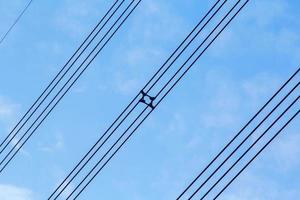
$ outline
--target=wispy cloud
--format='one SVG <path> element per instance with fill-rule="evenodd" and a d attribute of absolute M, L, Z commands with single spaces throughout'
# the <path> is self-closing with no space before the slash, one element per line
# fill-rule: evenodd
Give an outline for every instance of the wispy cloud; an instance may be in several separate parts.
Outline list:
<path fill-rule="evenodd" d="M 6 130 L 9 129 L 12 124 L 16 119 L 16 115 L 19 108 L 21 106 L 15 103 L 14 103 L 6 98 L 0 96 L 0 129 Z"/>
<path fill-rule="evenodd" d="M 299 191 L 297 189 L 290 187 L 282 187 L 282 185 L 278 184 L 275 180 L 271 178 L 267 178 L 256 174 L 256 173 L 249 172 L 239 177 L 235 183 L 228 188 L 221 198 L 225 200 L 255 200 L 270 199 L 274 200 L 289 199 L 293 199 L 299 195 Z"/>
<path fill-rule="evenodd" d="M 48 140 L 47 144 L 43 144 L 41 143 L 40 142 L 39 147 L 41 151 L 49 153 L 56 152 L 63 149 L 65 144 L 64 142 L 64 138 L 62 134 L 56 134 L 54 139 L 51 141 L 49 142 Z"/>
<path fill-rule="evenodd" d="M 300 140 L 300 132 L 294 131 L 288 131 L 290 132 L 286 132 L 286 136 L 285 137 L 281 137 L 274 145 L 269 153 L 268 157 L 274 161 L 276 169 L 286 171 L 297 169 L 300 167 L 300 159 L 299 161 L 300 150 L 299 146 Z M 297 124 L 293 124 L 296 125 L 297 127 Z"/>
<path fill-rule="evenodd" d="M 12 185 L 2 185 L 4 184 L 0 185 L 0 199 L 3 200 L 33 200 L 33 193 L 31 190 L 24 188 L 19 187 Z"/>
<path fill-rule="evenodd" d="M 18 105 L 11 102 L 2 97 L 0 97 L 0 119 L 3 120 L 7 121 L 12 119 L 15 116 L 17 108 L 18 108 Z"/>

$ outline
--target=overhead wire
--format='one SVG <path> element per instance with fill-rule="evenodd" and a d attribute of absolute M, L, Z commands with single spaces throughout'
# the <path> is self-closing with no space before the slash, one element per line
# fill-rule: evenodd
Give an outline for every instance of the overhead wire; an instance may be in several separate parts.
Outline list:
<path fill-rule="evenodd" d="M 248 166 L 249 168 L 249 166 L 266 148 L 267 147 L 272 143 L 286 127 L 299 115 L 300 111 L 299 108 L 298 110 L 284 125 L 267 143 L 258 151 L 244 167 L 229 181 L 226 185 L 214 198 L 214 200 L 216 200 L 233 182 Z"/>
<path fill-rule="evenodd" d="M 87 164 L 96 153 L 100 150 L 103 145 L 112 135 L 117 129 L 133 111 L 137 106 L 140 102 L 136 102 L 134 105 L 128 112 L 127 111 L 140 95 L 140 93 L 138 93 L 129 104 L 117 118 L 104 133 L 97 141 L 88 152 L 79 162 L 72 170 L 56 189 L 50 196 L 49 198 L 50 200 L 59 189 L 61 193 L 57 194 L 60 195 L 62 192 L 69 184 Z M 145 90 L 156 77 L 157 76 L 180 49 L 187 42 L 189 38 L 197 29 L 207 17 L 213 10 L 221 0 L 218 0 L 199 22 L 195 27 L 188 35 L 184 40 L 171 55 L 167 60 L 159 69 L 150 79 L 142 89 L 141 91 Z M 172 65 L 186 49 L 196 37 L 203 29 L 206 26 L 207 22 L 188 43 L 180 52 L 172 62 Z M 100 146 L 96 149 L 94 153 L 92 155 L 91 153 L 108 133 L 109 133 L 109 131 L 121 118 L 123 119 L 118 123 L 118 124 Z M 68 183 L 66 183 L 66 182 L 79 167 L 79 169 L 74 175 Z M 88 157 L 89 155 L 89 157 L 82 167 L 79 166 L 83 163 L 83 161 Z M 156 79 L 155 83 L 158 82 L 156 81 L 162 77 L 160 75 L 158 79 Z M 122 118 L 123 114 L 127 113 L 127 114 Z M 150 87 L 151 88 L 153 87 L 153 83 Z M 64 186 L 64 187 L 60 190 L 62 186 Z M 218 11 L 220 8 L 219 6 Z M 214 16 L 216 13 L 215 11 Z M 164 73 L 166 72 L 165 70 Z"/>
<path fill-rule="evenodd" d="M 72 196 L 79 188 L 87 178 L 92 177 L 88 181 L 79 192 L 73 199 L 76 199 L 91 182 L 100 172 L 121 148 L 131 137 L 137 129 L 152 112 L 156 106 L 162 102 L 162 101 L 166 96 L 187 72 L 196 62 L 218 37 L 225 29 L 237 15 L 247 3 L 248 1 L 242 5 L 238 10 L 230 19 L 212 40 L 196 58 L 189 66 L 180 77 L 180 78 L 176 80 L 174 84 L 171 86 L 154 107 L 152 107 L 149 105 L 145 108 L 143 110 L 130 126 L 119 138 L 114 144 L 98 162 L 94 166 L 84 178 L 75 188 L 67 198 L 69 200 Z M 145 111 L 149 107 L 151 107 L 151 109 L 140 122 L 126 138 L 114 152 L 108 159 L 101 167 L 101 168 L 96 171 L 96 169 L 102 161 L 114 147 L 125 135 L 128 130 L 129 130 Z M 212 35 L 225 19 L 223 19 L 206 39 L 212 36 Z M 200 47 L 199 46 L 193 54 L 194 55 L 199 51 Z M 157 98 L 154 97 L 152 101 L 153 101 Z M 200 45 L 203 46 L 204 42 Z M 184 65 L 188 64 L 187 63 L 186 61 Z M 170 85 L 170 82 L 166 83 Z M 173 80 L 174 75 L 171 79 Z M 163 87 L 164 89 L 167 87 Z M 91 174 L 94 173 L 94 175 Z M 190 57 L 189 60 L 191 59 Z M 181 67 L 180 70 L 182 69 Z M 152 96 L 147 96 L 150 97 Z"/>
<path fill-rule="evenodd" d="M 21 141 L 33 126 L 34 124 L 30 126 L 30 127 L 25 133 L 14 147 L 5 157 L 1 162 L 0 165 L 1 165 L 0 172 L 1 173 L 13 158 L 19 151 L 33 134 L 42 123 L 48 116 L 61 100 L 71 88 L 83 73 L 89 66 L 96 57 L 102 50 L 112 38 L 136 8 L 139 3 L 134 6 L 134 7 L 126 16 L 125 15 L 126 13 L 133 4 L 135 0 L 133 0 L 122 13 L 118 18 L 113 25 L 96 46 L 89 55 L 79 67 L 72 75 L 67 82 L 59 92 L 52 100 L 43 111 L 35 121 L 34 123 L 36 123 L 42 116 L 45 112 L 59 95 L 67 85 L 68 83 L 72 83 L 70 85 L 62 95 L 56 102 L 52 107 L 41 120 L 25 140 L 22 144 L 19 144 Z M 96 51 L 95 55 L 93 55 L 91 59 L 83 69 L 72 82 L 70 82 L 79 70 L 92 54 L 92 53 Z M 97 49 L 101 43 L 108 35 L 112 30 L 113 30 L 113 31 L 106 41 L 101 47 L 98 51 Z M 7 162 L 3 165 L 4 162 L 13 151 L 13 149 L 17 149 L 15 152 Z M 121 20 L 122 22 L 118 25 L 116 24 Z M 117 25 L 116 29 L 114 30 L 112 29 Z M 122 20 L 121 19 L 123 18 L 121 17 L 126 17 Z"/>
<path fill-rule="evenodd" d="M 45 101 L 50 95 L 71 69 L 79 58 L 85 51 L 98 34 L 102 31 L 104 27 L 108 22 L 109 20 L 117 10 L 122 4 L 120 4 L 117 8 L 109 18 L 97 32 L 93 37 L 83 49 L 82 48 L 102 23 L 115 6 L 116 4 L 119 0 L 117 0 L 110 8 L 107 12 L 84 41 L 71 57 L 58 73 L 54 78 L 47 86 L 45 90 L 42 93 L 17 123 L 11 131 L 1 143 L 0 146 L 0 156 L 3 152 L 12 141 L 35 113 L 42 105 Z M 68 66 L 76 55 L 77 55 L 76 59 L 75 59 L 69 67 Z M 82 51 L 81 51 L 78 56 L 77 53 L 82 49 Z"/>
<path fill-rule="evenodd" d="M 212 165 L 212 164 L 216 162 L 216 161 L 229 147 L 244 131 L 266 108 L 283 90 L 298 74 L 300 70 L 300 66 L 296 71 L 296 72 L 292 74 L 292 75 L 275 93 L 259 110 L 246 124 L 225 146 L 209 163 L 196 177 L 184 190 L 177 198 L 176 200 L 179 200 L 182 196 L 186 194 L 186 193 L 199 179 Z"/>
<path fill-rule="evenodd" d="M 286 109 L 282 112 L 262 134 L 252 143 L 250 147 L 248 147 L 246 151 L 240 156 L 239 157 L 229 169 L 213 184 L 209 189 L 200 199 L 201 200 L 203 200 L 216 186 L 236 165 L 240 162 L 242 158 L 244 158 L 247 153 L 259 142 L 274 125 L 291 109 L 298 101 L 300 97 L 299 95 Z M 296 116 L 299 112 L 299 108 L 296 114 Z M 194 193 L 191 197 L 193 197 L 195 193 Z M 293 119 L 295 117 L 294 115 Z M 190 199 L 192 198 L 188 198 Z"/>
<path fill-rule="evenodd" d="M 0 166 L 2 165 L 5 160 L 14 149 L 18 147 L 21 141 L 35 124 L 39 119 L 46 111 L 50 106 L 63 90 L 81 68 L 88 57 L 85 60 L 77 69 L 68 80 L 60 90 L 50 102 L 47 106 L 34 122 L 18 141 L 18 142 L 14 144 L 13 148 L 11 150 L 4 159 L 0 162 Z M 0 151 L 2 153 L 9 144 L 24 126 L 32 116 L 47 98 L 51 93 L 66 74 L 73 66 L 76 61 L 77 61 L 79 57 L 93 40 L 92 39 L 89 43 L 79 55 L 68 68 L 63 74 L 61 78 L 59 79 L 58 80 L 47 94 L 39 104 L 33 111 L 25 121 L 14 135 L 8 142 L 4 147 L 4 149 Z M 100 29 L 94 37 L 99 33 L 111 18 L 116 11 L 117 11 L 124 1 L 117 7 L 117 8 Z M 58 103 L 66 93 L 71 87 L 71 85 L 59 100 Z M 107 33 L 100 41 L 98 44 L 100 44 L 107 35 Z M 60 72 L 62 72 L 67 66 L 66 64 Z M 77 80 L 76 78 L 74 82 L 73 80 L 73 85 Z M 54 78 L 54 80 L 52 83 L 56 80 Z M 49 89 L 50 87 L 52 85 L 49 85 Z M 52 110 L 48 112 L 49 114 Z M 59 75 L 55 77 L 59 77 Z M 77 78 L 79 78 L 80 74 Z M 92 49 L 95 50 L 96 48 Z M 91 55 L 91 54 L 92 53 L 88 54 Z M 55 104 L 54 107 L 56 106 Z M 1 169 L 0 172 L 2 171 Z"/>
<path fill-rule="evenodd" d="M 12 24 L 1 38 L 0 41 L 0 45 L 2 44 L 9 34 L 20 20 L 25 13 L 31 5 L 33 2 L 33 0 L 30 0 L 28 3 L 21 12 Z"/>
<path fill-rule="evenodd" d="M 190 199 L 197 193 L 198 193 L 201 188 L 214 176 L 227 161 L 232 157 L 247 140 L 260 128 L 263 124 L 283 103 L 298 87 L 300 84 L 300 82 L 298 82 L 284 97 L 264 118 L 260 122 L 242 141 L 224 160 L 209 176 L 197 189 L 191 196 L 189 199 Z"/>

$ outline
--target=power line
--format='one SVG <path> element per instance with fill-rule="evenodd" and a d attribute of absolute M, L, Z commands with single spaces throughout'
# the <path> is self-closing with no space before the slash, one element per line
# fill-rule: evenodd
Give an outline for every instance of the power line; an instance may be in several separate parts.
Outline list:
<path fill-rule="evenodd" d="M 79 58 L 85 51 L 98 34 L 102 31 L 105 25 L 106 25 L 113 15 L 121 5 L 122 4 L 120 4 L 110 17 L 106 21 L 83 49 L 82 48 L 85 44 L 90 38 L 112 10 L 115 7 L 116 3 L 120 0 L 117 0 L 111 7 L 88 36 L 67 62 L 58 73 L 54 78 L 47 86 L 46 88 L 33 104 L 31 106 L 18 122 L 12 130 L 2 142 L 1 141 L 0 148 L 0 154 L 4 153 L 3 152 L 12 141 L 18 134 L 21 130 L 35 113 L 42 105 L 45 101 L 50 95 L 71 69 Z M 82 51 L 77 56 L 78 52 L 82 49 Z M 77 55 L 76 60 L 72 61 L 75 57 Z M 68 65 L 72 62 L 72 63 L 68 68 Z M 123 0 L 122 3 L 124 2 Z M 3 148 L 1 147 L 4 146 Z"/>
<path fill-rule="evenodd" d="M 59 92 L 52 100 L 38 117 L 30 127 L 21 138 L 18 142 L 18 144 L 14 145 L 13 149 L 7 154 L 3 160 L 2 160 L 0 165 L 4 165 L 1 168 L 0 172 L 2 172 L 12 159 L 19 151 L 25 144 L 34 133 L 37 129 L 48 116 L 61 100 L 85 71 L 96 57 L 108 43 L 124 23 L 131 14 L 133 11 L 137 6 L 136 4 L 134 8 L 134 9 L 130 11 L 128 15 L 123 19 L 119 25 L 117 25 L 124 16 L 128 10 L 131 5 L 133 5 L 134 1 L 135 0 L 133 0 L 122 13 L 108 31 L 96 46 L 94 47 L 92 51 L 79 67 L 64 85 L 63 87 Z M 21 141 L 26 135 L 34 125 L 34 124 L 38 122 L 38 124 L 28 136 L 22 144 L 20 144 Z M 65 91 L 62 95 L 54 104 L 51 108 L 50 107 L 51 105 L 63 90 L 66 86 L 67 88 Z M 75 76 L 77 72 L 79 72 L 80 68 L 82 68 L 85 63 L 86 61 L 87 63 L 86 65 L 73 81 L 72 80 Z M 112 31 L 112 33 L 100 48 L 98 49 L 99 46 L 102 42 L 109 34 Z M 10 159 L 4 164 L 4 161 L 8 158 L 11 153 L 12 155 Z M 49 107 L 51 109 L 48 111 L 44 117 L 41 116 L 46 112 Z M 16 149 L 15 153 L 13 153 L 14 148 L 15 149 Z M 68 83 L 70 83 L 71 84 L 67 87 Z M 91 58 L 92 59 L 88 60 L 90 56 Z M 115 26 L 116 26 L 117 27 L 114 31 Z M 38 120 L 41 119 L 40 123 Z"/>
<path fill-rule="evenodd" d="M 125 120 L 133 111 L 137 106 L 139 102 L 136 102 L 134 106 L 133 107 L 132 106 L 137 99 L 140 95 L 140 93 L 138 93 L 124 110 L 110 126 L 100 138 L 80 161 L 75 167 L 62 182 L 51 195 L 49 198 L 49 200 L 60 190 L 59 194 L 56 195 L 59 196 L 66 188 L 69 184 L 79 173 L 87 164 L 97 152 L 101 149 L 104 144 L 113 134 L 120 126 Z M 218 4 L 221 0 L 218 0 L 212 7 L 199 22 L 195 27 L 188 35 L 184 40 L 171 55 L 167 60 L 152 77 L 146 84 L 141 91 L 144 91 L 168 63 L 177 53 L 180 49 L 188 40 L 202 23 L 209 15 Z M 167 70 L 169 69 L 171 65 L 172 65 L 194 40 L 196 38 L 206 25 L 208 23 L 206 23 L 188 43 L 180 52 L 168 67 Z M 118 124 L 109 135 L 105 140 L 97 149 L 96 148 L 97 146 L 113 127 L 121 118 L 122 118 L 122 120 Z M 157 80 L 151 85 L 150 90 L 153 86 L 162 76 L 159 76 Z M 77 169 L 77 171 L 71 179 L 70 179 L 68 183 L 65 182 L 72 176 L 72 174 L 76 171 Z M 88 158 L 86 162 L 80 167 L 80 166 L 86 159 L 87 158 Z M 94 149 L 95 149 L 97 150 L 92 154 L 91 154 Z M 163 73 L 167 73 L 165 69 Z M 221 7 L 220 7 L 216 10 L 218 11 Z M 226 1 L 221 5 L 223 6 Z M 125 114 L 125 117 L 121 117 Z M 217 13 L 216 11 L 213 16 Z M 131 109 L 129 110 L 130 107 L 132 107 Z M 149 88 L 147 91 L 149 92 Z"/>
<path fill-rule="evenodd" d="M 198 193 L 201 188 L 213 177 L 228 160 L 236 153 L 239 149 L 258 129 L 258 128 L 262 126 L 262 125 L 282 104 L 298 87 L 300 84 L 300 82 L 298 82 L 284 97 L 263 119 L 243 140 L 226 158 L 211 174 L 197 189 L 192 195 L 190 198 L 190 199 L 197 193 Z"/>
<path fill-rule="evenodd" d="M 234 167 L 235 166 L 236 166 L 247 153 L 261 140 L 272 127 L 290 110 L 295 103 L 297 103 L 300 97 L 299 95 L 284 111 L 280 114 L 280 116 L 276 118 L 273 122 L 252 144 L 235 162 L 234 163 L 213 185 L 202 197 L 200 200 L 203 200 L 215 187 Z M 292 119 L 298 115 L 299 111 L 299 109 L 295 116 Z M 193 195 L 191 197 L 195 195 L 193 193 Z M 289 123 L 291 121 L 290 119 Z M 273 138 L 274 140 L 274 137 Z"/>
<path fill-rule="evenodd" d="M 7 31 L 2 37 L 0 41 L 0 46 L 9 34 L 19 21 L 24 14 L 28 9 L 32 3 L 33 1 L 34 0 L 30 0 L 28 3 L 19 15 L 15 20 L 12 25 L 11 25 Z"/>
<path fill-rule="evenodd" d="M 116 123 L 116 122 L 123 117 L 121 116 L 127 112 L 127 111 L 140 95 L 140 93 L 138 93 L 138 94 L 118 117 L 109 128 L 95 144 L 83 158 L 76 166 L 60 185 L 52 194 L 49 199 L 59 190 L 60 190 L 60 194 L 57 194 L 56 198 L 63 192 L 70 183 L 78 174 L 88 163 L 92 158 L 101 148 L 104 144 L 112 135 L 116 130 L 125 120 L 133 111 L 137 106 L 139 102 L 139 101 L 135 103 L 135 104 L 116 127 L 113 130 L 110 134 L 105 140 L 88 159 L 83 165 L 67 183 L 66 182 L 75 171 L 83 162 L 96 147 L 109 131 Z M 171 59 L 180 49 L 183 45 L 196 30 L 201 24 L 205 19 L 212 11 L 220 1 L 221 0 L 218 0 L 206 15 L 200 21 L 192 31 L 172 54 L 167 60 L 147 83 L 142 90 L 142 91 L 146 89 L 151 82 L 151 81 L 155 80 L 155 78 Z M 187 47 L 195 38 L 194 36 L 193 38 L 183 49 L 179 54 L 180 56 L 183 52 Z M 175 59 L 175 60 L 178 59 L 178 55 Z M 61 186 L 65 186 L 62 189 Z M 200 30 L 204 28 L 202 26 L 202 28 Z M 199 34 L 199 32 L 195 35 Z M 160 76 L 159 79 L 161 78 Z"/>
<path fill-rule="evenodd" d="M 219 36 L 237 15 L 246 4 L 245 2 L 238 10 L 221 29 L 212 39 L 203 50 L 199 53 L 200 47 L 212 37 L 214 32 L 218 29 L 224 20 L 224 17 L 222 20 L 213 30 L 206 38 L 201 44 L 188 59 L 188 61 L 184 63 L 184 65 L 180 67 L 179 71 L 181 72 L 184 66 L 186 66 L 191 59 L 198 53 L 198 55 L 176 81 L 172 85 L 170 81 L 174 80 L 174 76 L 163 86 L 164 94 L 161 92 L 157 95 L 154 96 L 149 94 L 142 91 L 141 92 L 142 97 L 138 103 L 146 104 L 139 114 L 117 140 L 94 166 L 79 184 L 75 188 L 67 198 L 68 200 L 73 196 L 78 189 L 79 191 L 73 199 L 76 199 L 84 190 L 91 182 L 102 170 L 107 164 L 123 146 L 132 136 L 139 127 L 153 111 L 162 101 L 166 96 L 175 86 L 197 61 L 211 45 Z M 109 157 L 103 165 L 97 170 L 97 169 L 106 156 L 108 156 L 113 149 L 120 141 L 121 143 L 113 153 Z M 145 98 L 149 98 L 151 100 L 150 104 L 145 101 Z M 131 129 L 133 129 L 126 138 L 127 133 Z M 166 85 L 171 87 L 167 89 Z M 81 189 L 78 188 L 83 185 L 83 186 Z M 180 74 L 177 71 L 176 75 Z M 84 185 L 82 183 L 86 182 Z M 156 104 L 156 100 L 158 100 Z"/>
<path fill-rule="evenodd" d="M 276 92 L 259 110 L 246 124 L 230 141 L 230 142 L 226 144 L 226 145 L 211 161 L 197 176 L 184 190 L 177 198 L 176 200 L 178 200 L 193 186 L 196 182 L 212 165 L 225 151 L 244 131 L 259 115 L 275 98 L 294 78 L 298 73 L 299 73 L 300 69 L 299 67 L 296 71 Z M 292 89 L 295 90 L 296 88 Z M 283 102 L 282 100 L 281 104 Z M 279 107 L 279 106 L 280 105 L 276 106 Z M 272 110 L 275 111 L 275 109 Z"/>
<path fill-rule="evenodd" d="M 229 186 L 250 164 L 257 158 L 268 145 L 270 145 L 270 144 L 288 125 L 299 115 L 300 111 L 299 109 L 293 116 L 294 117 L 290 118 L 288 122 L 272 137 L 260 150 L 242 169 L 237 173 L 223 189 L 214 197 L 214 200 L 216 200 Z"/>
<path fill-rule="evenodd" d="M 1 151 L 1 154 L 5 149 L 13 140 L 19 132 L 26 124 L 28 121 L 38 109 L 51 93 L 57 86 L 59 83 L 67 73 L 73 66 L 75 63 L 83 53 L 88 46 L 93 40 L 101 31 L 111 18 L 115 12 L 116 10 L 114 12 L 106 21 L 101 27 L 99 31 L 97 33 L 89 43 L 77 57 L 63 74 L 61 78 L 58 79 L 58 80 L 38 105 L 29 116 L 25 121 L 19 128 L 17 131 L 4 147 Z M 26 135 L 34 125 L 47 110 L 62 91 L 72 79 L 76 74 L 82 66 L 81 64 L 68 80 L 56 95 L 47 106 L 34 122 L 30 127 L 23 135 L 19 141 L 15 144 L 11 150 L 0 163 L 0 167 L 2 165 L 5 160 L 11 153 L 15 148 L 19 146 L 19 144 L 21 141 Z M 44 91 L 40 97 L 42 97 L 45 92 L 50 88 L 51 84 L 55 82 L 56 80 L 67 66 L 68 62 L 62 69 L 52 82 L 48 86 L 45 91 Z M 105 37 L 102 37 L 101 41 L 97 44 L 99 44 L 102 42 Z M 30 110 L 24 115 L 26 118 L 26 114 L 30 112 Z M 38 98 L 37 102 L 42 98 Z M 72 83 L 74 84 L 76 80 L 77 79 Z M 47 113 L 49 114 L 52 110 Z M 120 5 L 116 8 L 118 9 Z M 102 18 L 103 20 L 106 16 Z M 64 93 L 66 94 L 68 90 Z M 92 33 L 90 35 L 94 33 L 92 31 Z M 34 103 L 33 106 L 35 105 Z M 0 172 L 2 171 L 1 169 Z"/>

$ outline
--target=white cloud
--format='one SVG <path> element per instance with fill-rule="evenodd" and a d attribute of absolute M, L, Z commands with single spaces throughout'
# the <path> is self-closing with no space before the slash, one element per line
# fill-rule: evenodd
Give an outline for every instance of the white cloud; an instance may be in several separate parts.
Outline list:
<path fill-rule="evenodd" d="M 221 195 L 219 199 L 228 200 L 261 200 L 270 199 L 274 200 L 289 199 L 296 199 L 300 195 L 299 191 L 295 190 L 295 188 L 290 187 L 284 187 L 271 177 L 264 177 L 260 175 L 256 174 L 252 172 L 248 170 L 248 171 L 243 174 L 237 178 L 233 184 L 229 186 L 225 192 Z"/>
<path fill-rule="evenodd" d="M 185 116 L 183 116 L 179 113 L 175 113 L 172 118 L 170 122 L 169 123 L 168 127 L 166 129 L 166 134 L 170 134 L 170 135 L 174 136 L 174 134 L 176 134 L 183 135 L 181 134 L 185 133 L 186 129 L 186 123 L 184 117 Z"/>
<path fill-rule="evenodd" d="M 51 153 L 51 152 L 55 152 L 60 150 L 64 148 L 64 138 L 62 134 L 57 134 L 54 139 L 54 140 L 55 141 L 50 144 L 41 144 L 40 142 L 39 146 L 41 147 L 39 147 L 41 151 Z"/>
<path fill-rule="evenodd" d="M 16 120 L 16 116 L 17 110 L 18 110 L 20 106 L 14 103 L 13 103 L 5 98 L 4 98 L 0 96 L 0 128 L 4 130 L 6 130 L 11 124 L 12 123 Z"/>
<path fill-rule="evenodd" d="M 277 167 L 276 169 L 281 170 L 287 171 L 289 170 L 298 169 L 300 166 L 300 158 L 299 160 L 300 150 L 299 146 L 300 140 L 300 134 L 295 132 L 287 132 L 285 137 L 281 137 L 272 147 L 272 150 L 270 150 L 269 157 L 276 163 Z M 293 124 L 296 125 L 297 127 L 297 124 Z M 292 123 L 291 126 L 293 126 Z"/>
<path fill-rule="evenodd" d="M 15 186 L 11 185 L 0 185 L 0 199 L 3 200 L 33 200 L 33 193 L 32 191 L 28 189 Z"/>
<path fill-rule="evenodd" d="M 257 106 L 257 102 L 260 101 L 262 97 L 266 96 L 266 94 L 273 93 L 278 89 L 279 83 L 281 84 L 280 78 L 278 77 L 273 76 L 272 74 L 260 73 L 261 74 L 257 74 L 249 79 L 245 80 L 242 84 L 242 87 L 243 91 L 249 100 L 249 102 L 252 102 L 252 105 Z"/>
<path fill-rule="evenodd" d="M 235 85 L 234 80 L 229 76 L 225 75 L 226 73 L 214 71 L 209 71 L 207 74 L 205 79 L 206 81 L 205 87 L 207 88 L 208 94 L 207 98 L 208 100 L 207 111 L 201 112 L 200 119 L 201 123 L 206 127 L 210 128 L 215 127 L 228 127 L 232 125 L 237 122 L 237 117 L 236 112 L 238 112 L 240 107 L 240 103 L 241 93 Z M 213 81 L 217 79 L 219 81 Z"/>
<path fill-rule="evenodd" d="M 88 2 L 82 1 L 65 1 L 59 10 L 56 17 L 55 18 L 55 22 L 54 22 L 57 26 L 59 28 L 66 33 L 75 38 L 76 38 L 86 32 L 86 30 L 90 29 L 89 25 L 86 22 L 90 20 L 92 16 L 99 13 L 96 9 L 97 6 L 95 5 L 97 1 L 92 1 Z"/>
<path fill-rule="evenodd" d="M 9 120 L 13 118 L 15 114 L 15 112 L 18 106 L 17 105 L 10 102 L 1 97 L 0 98 L 0 119 L 5 120 Z"/>
<path fill-rule="evenodd" d="M 138 80 L 134 78 L 131 78 L 127 76 L 123 73 L 116 73 L 114 82 L 112 83 L 114 84 L 113 86 L 117 92 L 123 95 L 129 95 L 136 92 L 139 88 L 140 85 Z"/>
<path fill-rule="evenodd" d="M 220 57 L 226 57 L 234 53 L 244 55 L 249 54 L 249 52 L 253 52 L 252 56 L 255 55 L 257 59 L 261 59 L 262 55 L 267 56 L 272 56 L 276 59 L 289 57 L 287 64 L 291 64 L 298 63 L 300 58 L 298 53 L 300 49 L 298 44 L 300 40 L 298 24 L 298 20 L 297 16 L 293 16 L 295 13 L 287 1 L 277 0 L 262 0 L 260 1 L 252 1 L 241 14 L 233 23 L 231 27 L 224 32 L 209 51 L 213 56 Z M 246 46 L 245 44 L 245 40 L 249 40 Z M 237 53 L 236 49 L 240 50 Z"/>

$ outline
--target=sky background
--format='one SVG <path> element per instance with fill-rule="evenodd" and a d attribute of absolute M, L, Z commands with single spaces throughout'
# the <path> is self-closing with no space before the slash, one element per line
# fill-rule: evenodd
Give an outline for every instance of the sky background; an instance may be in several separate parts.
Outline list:
<path fill-rule="evenodd" d="M 80 199 L 115 199 L 132 200 L 175 199 L 197 174 L 211 159 L 256 112 L 290 75 L 296 71 L 300 63 L 300 2 L 295 0 L 252 0 L 233 23 L 199 61 L 191 71 L 142 126 L 134 137 L 87 189 Z M 145 0 L 75 86 L 45 122 L 0 178 L 0 200 L 33 200 L 46 199 L 71 169 L 87 151 L 119 113 L 190 31 L 211 5 L 211 1 Z M 0 137 L 4 138 L 16 122 L 20 118 L 79 45 L 108 8 L 112 1 L 96 0 L 73 0 L 51 1 L 35 0 L 28 11 L 0 47 Z M 300 195 L 300 147 L 300 122 L 299 116 L 251 167 L 242 174 L 220 199 L 231 200 L 297 199 Z M 0 0 L 0 35 L 4 33 L 27 3 L 25 0 Z"/>

